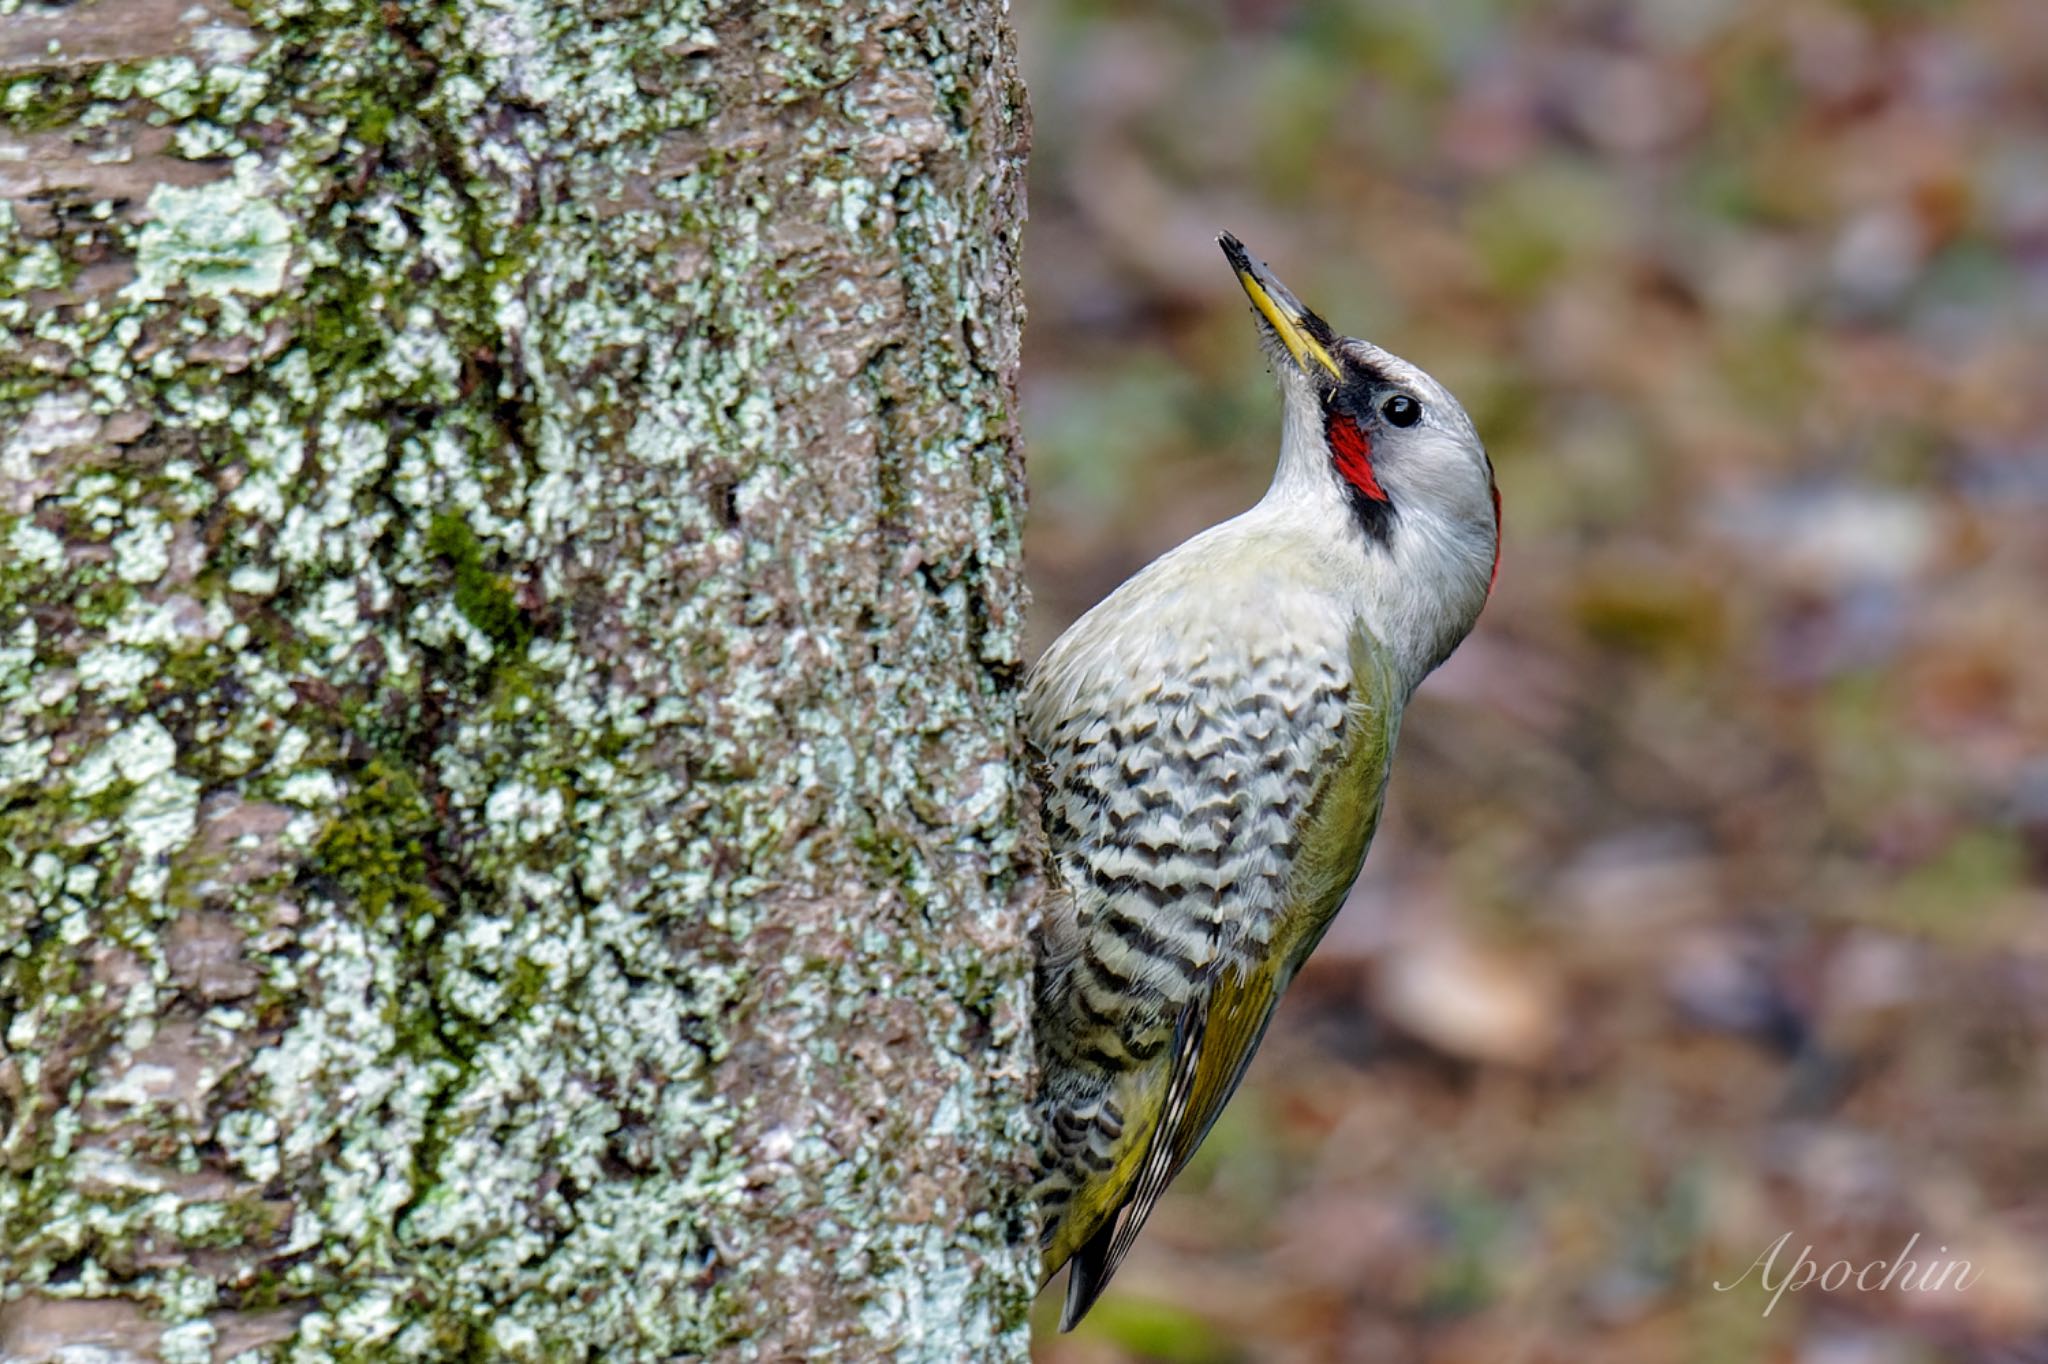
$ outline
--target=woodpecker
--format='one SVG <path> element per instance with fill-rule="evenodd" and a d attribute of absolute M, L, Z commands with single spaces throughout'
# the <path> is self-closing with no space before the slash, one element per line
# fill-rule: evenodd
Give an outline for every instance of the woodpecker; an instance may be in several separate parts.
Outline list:
<path fill-rule="evenodd" d="M 1037 1188 L 1044 1278 L 1070 1265 L 1061 1329 L 1071 1329 L 1102 1292 L 1164 1190 L 1191 1158 L 1243 1076 L 1283 992 L 1320 938 L 1359 872 L 1378 820 L 1403 709 L 1418 685 L 1467 635 L 1491 593 L 1498 564 L 1499 502 L 1490 461 L 1463 406 L 1428 373 L 1371 343 L 1338 335 L 1227 232 L 1218 241 L 1251 305 L 1284 406 L 1277 473 L 1260 503 L 1158 558 L 1084 615 L 1036 662 L 1026 683 L 1025 724 L 1037 766 L 1054 886 L 1040 931 L 1035 1010 L 1043 1148 Z"/>

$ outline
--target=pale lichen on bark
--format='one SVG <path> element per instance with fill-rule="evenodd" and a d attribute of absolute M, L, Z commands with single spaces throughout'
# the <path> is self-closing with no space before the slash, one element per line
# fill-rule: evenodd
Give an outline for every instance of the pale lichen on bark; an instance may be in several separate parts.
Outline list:
<path fill-rule="evenodd" d="M 1013 400 L 1024 111 L 996 3 L 340 4 L 107 0 L 12 10 L 0 25 L 0 183 L 6 256 L 0 358 L 0 1360 L 95 1348 L 108 1360 L 1020 1358 L 1033 1267 L 1011 1176 L 1027 1150 L 1024 908 L 1029 895 L 1013 712 L 1021 618 Z"/>

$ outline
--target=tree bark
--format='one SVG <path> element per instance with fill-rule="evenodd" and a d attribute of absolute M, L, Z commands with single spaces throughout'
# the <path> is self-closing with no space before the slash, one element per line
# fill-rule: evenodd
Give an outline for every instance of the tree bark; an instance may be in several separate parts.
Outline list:
<path fill-rule="evenodd" d="M 1015 399 L 1024 104 L 998 0 L 343 3 L 103 0 L 0 17 L 7 276 L 0 380 L 0 1360 L 295 1360 L 1021 1359 L 1034 1267 L 1017 1192 L 1030 1137 L 1023 775 L 1014 720 L 1022 613 Z"/>

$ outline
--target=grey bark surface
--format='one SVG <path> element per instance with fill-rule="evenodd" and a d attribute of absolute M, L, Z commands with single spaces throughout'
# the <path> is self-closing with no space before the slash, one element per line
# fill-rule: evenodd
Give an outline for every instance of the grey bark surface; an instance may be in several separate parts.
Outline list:
<path fill-rule="evenodd" d="M 7 2 L 0 24 L 0 904 L 0 1361 L 1021 1359 L 1035 1264 L 1017 1200 L 1030 1137 L 1023 775 L 1014 719 L 1022 613 L 1014 396 L 1025 109 L 997 0 L 604 3 L 95 0 L 51 8 Z"/>

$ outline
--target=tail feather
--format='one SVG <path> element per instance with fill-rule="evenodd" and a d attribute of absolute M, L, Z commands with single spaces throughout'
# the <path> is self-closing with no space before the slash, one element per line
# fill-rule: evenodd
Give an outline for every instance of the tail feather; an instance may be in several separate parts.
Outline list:
<path fill-rule="evenodd" d="M 1108 1285 L 1117 1265 L 1110 1255 L 1119 1218 L 1112 1218 L 1074 1254 L 1068 1262 L 1069 1275 L 1060 1326 L 1062 1332 L 1070 1331 L 1085 1315 Z"/>

